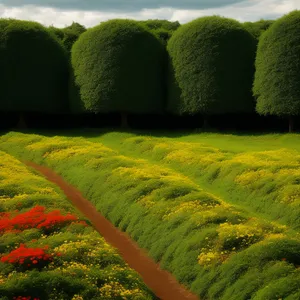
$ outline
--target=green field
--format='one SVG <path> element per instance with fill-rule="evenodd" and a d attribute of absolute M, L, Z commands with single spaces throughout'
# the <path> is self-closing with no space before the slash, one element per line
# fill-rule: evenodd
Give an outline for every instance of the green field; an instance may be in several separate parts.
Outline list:
<path fill-rule="evenodd" d="M 73 207 L 59 189 L 41 176 L 31 171 L 23 164 L 15 158 L 5 153 L 0 150 L 0 252 L 1 256 L 0 267 L 0 300 L 25 299 L 52 300 L 117 299 L 157 299 L 142 281 L 139 275 L 124 262 L 116 250 L 108 244 Z M 68 216 L 65 220 L 61 216 Z"/>
<path fill-rule="evenodd" d="M 206 133 L 198 134 L 128 133 L 85 130 L 78 132 L 65 133 L 23 134 L 13 132 L 0 136 L 0 149 L 22 160 L 31 160 L 50 167 L 62 175 L 69 182 L 80 189 L 84 196 L 89 200 L 114 224 L 127 233 L 157 261 L 181 282 L 185 284 L 202 299 L 262 299 L 300 299 L 299 281 L 300 277 L 300 204 L 300 137 L 296 134 L 243 135 Z"/>

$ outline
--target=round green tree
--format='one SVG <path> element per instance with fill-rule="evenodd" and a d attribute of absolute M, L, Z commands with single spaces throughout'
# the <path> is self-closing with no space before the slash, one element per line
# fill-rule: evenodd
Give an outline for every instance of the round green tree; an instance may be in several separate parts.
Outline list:
<path fill-rule="evenodd" d="M 122 114 L 123 126 L 126 126 L 126 117 L 128 113 L 156 113 L 161 111 L 163 103 L 163 71 L 164 47 L 157 37 L 150 33 L 146 28 L 135 21 L 127 20 L 113 20 L 102 23 L 94 28 L 89 29 L 81 35 L 72 48 L 71 59 L 74 74 L 75 84 L 70 84 L 72 90 L 75 86 L 79 91 L 80 97 L 71 98 L 71 101 L 76 101 L 80 98 L 87 110 L 97 113 L 100 112 L 119 112 Z M 79 105 L 73 103 L 73 106 L 80 107 Z"/>
<path fill-rule="evenodd" d="M 173 113 L 202 114 L 205 118 L 210 115 L 214 114 L 244 112 L 254 111 L 254 103 L 251 92 L 254 71 L 255 49 L 255 39 L 250 33 L 246 31 L 240 23 L 235 20 L 214 16 L 200 18 L 182 26 L 175 31 L 168 44 L 168 50 L 170 58 L 170 68 L 168 102 L 168 110 Z"/>
<path fill-rule="evenodd" d="M 32 22 L 13 20 L 0 20 L 0 84 L 1 88 L 0 111 L 21 113 L 28 112 L 60 112 L 66 109 L 68 104 L 67 97 L 68 64 L 66 52 L 54 35 L 47 29 L 38 23 Z"/>
<path fill-rule="evenodd" d="M 261 37 L 258 46 L 256 61 L 256 69 L 253 90 L 255 96 L 257 100 L 256 109 L 259 114 L 266 115 L 272 115 L 289 118 L 289 131 L 293 131 L 293 117 L 300 114 L 300 22 L 300 11 L 295 11 L 277 20 Z"/>

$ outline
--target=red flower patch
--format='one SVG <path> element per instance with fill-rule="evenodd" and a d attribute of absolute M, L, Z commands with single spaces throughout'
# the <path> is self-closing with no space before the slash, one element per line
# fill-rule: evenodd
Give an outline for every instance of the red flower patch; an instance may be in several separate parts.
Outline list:
<path fill-rule="evenodd" d="M 12 215 L 11 213 L 0 213 L 0 233 L 8 232 L 10 231 L 15 232 L 19 232 L 23 230 L 33 228 L 37 228 L 42 229 L 47 232 L 51 231 L 58 230 L 66 225 L 75 221 L 83 225 L 87 226 L 87 224 L 83 221 L 78 220 L 78 218 L 72 214 L 62 215 L 59 210 L 55 210 L 45 214 L 45 207 L 41 206 L 36 206 L 27 212 L 16 215 Z"/>
<path fill-rule="evenodd" d="M 39 248 L 27 248 L 25 244 L 20 244 L 19 248 L 16 249 L 1 258 L 1 262 L 5 263 L 9 263 L 13 264 L 17 266 L 21 266 L 25 267 L 26 265 L 26 269 L 30 268 L 31 267 L 36 267 L 40 268 L 43 267 L 49 263 L 53 260 L 53 257 L 45 252 L 45 250 L 49 247 Z"/>

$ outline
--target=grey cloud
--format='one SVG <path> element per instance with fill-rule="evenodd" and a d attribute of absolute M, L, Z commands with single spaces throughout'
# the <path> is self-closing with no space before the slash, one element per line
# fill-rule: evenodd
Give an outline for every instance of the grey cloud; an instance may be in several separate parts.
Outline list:
<path fill-rule="evenodd" d="M 177 9 L 206 9 L 220 7 L 249 1 L 243 0 L 147 0 L 149 1 L 141 0 L 0 0 L 0 4 L 3 4 L 8 7 L 20 7 L 26 5 L 32 5 L 46 7 L 50 7 L 59 9 L 70 10 L 109 11 L 138 11 L 142 9 L 155 9 L 165 7 L 171 7 Z"/>
<path fill-rule="evenodd" d="M 116 18 L 125 18 L 141 20 L 154 19 L 167 19 L 171 21 L 178 21 L 182 24 L 203 16 L 214 15 L 219 15 L 236 19 L 243 22 L 248 21 L 256 21 L 262 18 L 267 19 L 274 19 L 296 9 L 300 9 L 300 0 L 250 0 L 226 6 L 203 9 L 183 9 L 169 8 L 132 10 L 127 11 L 123 10 L 116 11 L 108 10 L 100 10 L 88 11 L 76 9 L 61 9 L 53 7 L 43 7 L 39 5 L 19 6 L 10 6 L 1 4 L 0 0 L 0 18 L 12 18 L 37 21 L 47 26 L 52 25 L 59 27 L 64 27 L 70 25 L 73 21 L 81 23 L 87 27 L 91 27 L 96 25 L 103 21 Z M 10 4 L 16 0 L 9 0 Z M 26 0 L 22 0 L 22 5 Z M 126 2 L 131 0 L 122 0 Z"/>

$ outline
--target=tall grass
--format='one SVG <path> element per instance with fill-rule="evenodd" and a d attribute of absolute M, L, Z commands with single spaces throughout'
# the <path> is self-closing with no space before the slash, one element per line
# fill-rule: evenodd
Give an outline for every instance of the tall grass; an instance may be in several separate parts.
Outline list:
<path fill-rule="evenodd" d="M 242 175 L 240 166 L 244 164 L 243 156 L 238 156 L 228 151 L 222 151 L 211 146 L 179 141 L 160 140 L 147 137 L 131 137 L 123 141 L 120 148 L 111 148 L 100 143 L 91 142 L 83 138 L 49 137 L 11 133 L 1 137 L 1 144 L 0 148 L 23 159 L 31 160 L 48 165 L 64 176 L 68 181 L 80 189 L 83 193 L 106 217 L 136 240 L 140 246 L 146 248 L 154 259 L 176 276 L 179 281 L 187 285 L 203 299 L 299 299 L 300 288 L 296 283 L 300 278 L 299 268 L 300 262 L 300 245 L 299 234 L 283 224 L 257 216 L 238 206 L 225 202 L 223 198 L 201 188 L 194 178 L 202 176 L 215 182 L 222 176 L 229 182 L 233 172 L 237 177 Z M 212 167 L 224 163 L 224 170 L 216 171 L 212 179 Z M 261 164 L 265 163 L 263 158 L 253 162 Z M 132 156 L 124 155 L 125 150 L 131 151 Z M 288 169 L 291 165 L 286 161 L 285 165 Z M 283 206 L 289 208 L 290 203 Z M 293 224 L 290 217 L 288 223 Z M 140 157 L 134 157 L 138 152 Z M 235 185 L 242 184 L 235 181 Z M 243 177 L 238 177 L 241 182 Z"/>
<path fill-rule="evenodd" d="M 26 269 L 28 263 L 20 265 L 9 262 L 0 262 L 0 300 L 10 300 L 15 297 L 30 299 L 27 297 L 46 300 L 62 299 L 66 300 L 101 299 L 151 299 L 157 299 L 141 280 L 138 274 L 125 263 L 115 249 L 109 245 L 105 241 L 91 226 L 87 226 L 81 222 L 71 222 L 62 224 L 52 230 L 44 230 L 38 226 L 34 227 L 30 226 L 30 222 L 34 222 L 27 213 L 26 217 L 20 218 L 26 212 L 36 205 L 45 207 L 48 212 L 59 210 L 63 215 L 70 213 L 74 216 L 81 216 L 73 207 L 58 188 L 39 175 L 35 174 L 19 161 L 6 153 L 0 151 L 0 254 L 4 256 L 9 254 L 22 244 L 26 244 L 27 249 L 40 249 L 47 246 L 49 252 L 55 259 L 49 264 L 41 268 Z M 13 216 L 19 217 L 20 223 L 15 224 L 18 231 L 10 230 L 5 230 L 4 224 L 10 224 L 8 219 L 3 219 L 4 213 L 9 213 Z M 39 265 L 41 257 L 37 258 L 32 262 Z M 57 252 L 61 255 L 56 257 Z"/>
<path fill-rule="evenodd" d="M 168 167 L 186 176 L 207 190 L 219 195 L 231 203 L 237 205 L 271 220 L 275 220 L 298 230 L 300 225 L 300 137 L 296 135 L 278 135 L 244 136 L 213 134 L 204 134 L 185 136 L 178 138 L 139 136 L 120 133 L 110 133 L 97 138 L 88 139 L 96 143 L 100 142 L 130 157 L 147 159 L 153 163 Z"/>

